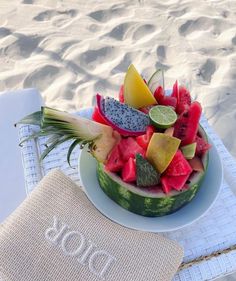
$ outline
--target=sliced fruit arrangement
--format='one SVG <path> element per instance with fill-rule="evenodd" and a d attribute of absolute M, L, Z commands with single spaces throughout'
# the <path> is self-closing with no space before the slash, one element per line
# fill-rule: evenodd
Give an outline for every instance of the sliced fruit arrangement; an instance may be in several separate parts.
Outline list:
<path fill-rule="evenodd" d="M 110 97 L 103 97 L 97 93 L 97 103 L 94 108 L 91 120 L 42 106 L 41 111 L 28 116 L 19 122 L 41 126 L 39 132 L 33 135 L 32 138 L 40 136 L 49 136 L 47 147 L 42 156 L 43 158 L 55 147 L 65 141 L 73 140 L 68 150 L 68 162 L 73 149 L 79 144 L 82 149 L 85 145 L 98 162 L 97 171 L 98 180 L 103 191 L 113 200 L 127 210 L 145 216 L 162 216 L 174 212 L 192 200 L 200 187 L 203 178 L 207 169 L 210 145 L 203 129 L 199 123 L 202 110 L 201 105 L 196 101 L 192 102 L 189 90 L 175 82 L 170 96 L 165 95 L 163 71 L 159 70 L 153 74 L 147 83 L 137 71 L 132 64 L 126 73 L 124 82 L 121 86 L 117 99 Z"/>
<path fill-rule="evenodd" d="M 130 147 L 121 145 L 123 139 L 114 147 L 113 151 L 119 150 L 119 155 L 118 159 L 113 160 L 111 156 L 106 164 L 98 163 L 98 168 L 97 170 L 99 183 L 104 192 L 114 201 L 124 208 L 132 212 L 145 216 L 161 216 L 173 213 L 185 205 L 193 199 L 200 187 L 206 171 L 208 163 L 208 154 L 206 151 L 201 157 L 195 156 L 190 160 L 186 159 L 181 149 L 181 141 L 176 138 L 169 136 L 164 133 L 153 133 L 145 153 L 138 153 L 134 154 L 126 151 L 132 150 L 133 142 Z M 159 137 L 162 141 L 162 135 L 164 135 L 175 140 L 173 147 L 171 139 L 171 146 L 166 146 L 165 137 L 163 139 L 163 147 Z M 207 141 L 207 139 L 203 129 L 200 126 L 199 132 L 204 140 Z M 118 163 L 119 167 L 114 173 L 110 167 Z M 124 160 L 127 156 L 131 156 L 128 160 Z M 167 149 L 166 154 L 161 151 Z M 153 145 L 155 147 L 152 152 Z M 163 168 L 163 163 L 166 166 Z M 110 163 L 114 161 L 113 165 Z"/>

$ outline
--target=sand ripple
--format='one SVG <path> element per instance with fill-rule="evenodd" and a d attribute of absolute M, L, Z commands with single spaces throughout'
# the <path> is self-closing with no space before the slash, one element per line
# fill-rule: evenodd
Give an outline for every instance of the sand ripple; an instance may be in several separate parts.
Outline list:
<path fill-rule="evenodd" d="M 48 105 L 67 110 L 77 110 L 81 107 L 90 105 L 94 103 L 94 96 L 98 91 L 102 94 L 116 96 L 128 65 L 133 62 L 145 77 L 149 77 L 156 67 L 163 67 L 166 71 L 166 83 L 168 87 L 177 79 L 191 88 L 192 97 L 201 101 L 206 115 L 233 154 L 236 156 L 236 135 L 235 130 L 236 108 L 236 24 L 236 6 L 235 1 L 223 0 L 219 1 L 201 0 L 197 4 L 191 0 L 181 1 L 170 0 L 166 1 L 143 0 L 119 1 L 97 1 L 93 0 L 83 1 L 70 0 L 66 1 L 42 0 L 13 0 L 10 5 L 8 0 L 2 0 L 0 4 L 0 90 L 15 89 L 25 87 L 38 87 Z"/>

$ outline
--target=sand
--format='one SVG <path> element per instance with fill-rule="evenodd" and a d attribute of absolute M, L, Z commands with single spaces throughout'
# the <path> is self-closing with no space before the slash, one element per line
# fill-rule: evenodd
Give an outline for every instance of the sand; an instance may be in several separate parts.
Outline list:
<path fill-rule="evenodd" d="M 156 68 L 161 67 L 165 69 L 166 83 L 169 88 L 176 79 L 190 88 L 192 97 L 202 103 L 204 112 L 210 123 L 221 137 L 231 153 L 236 156 L 236 11 L 236 1 L 218 0 L 178 1 L 174 0 L 160 1 L 135 0 L 131 1 L 99 1 L 89 0 L 85 1 L 21 0 L 0 0 L 0 91 L 32 87 L 36 87 L 41 93 L 47 105 L 69 111 L 76 111 L 83 107 L 93 105 L 95 101 L 94 96 L 98 92 L 104 95 L 117 96 L 119 85 L 123 82 L 124 74 L 130 63 L 134 63 L 138 69 L 147 79 Z"/>
<path fill-rule="evenodd" d="M 94 104 L 94 96 L 98 92 L 104 95 L 116 96 L 126 70 L 130 63 L 134 63 L 138 70 L 147 78 L 157 67 L 162 67 L 166 70 L 165 75 L 169 88 L 176 79 L 190 88 L 192 97 L 202 103 L 205 114 L 232 154 L 236 157 L 236 133 L 235 129 L 236 109 L 236 55 L 235 51 L 236 41 L 236 2 L 223 0 L 213 1 L 208 0 L 192 1 L 147 1 L 143 0 L 127 1 L 72 1 L 34 0 L 10 1 L 0 0 L 0 90 L 36 87 L 42 94 L 47 105 L 70 111 L 75 111 L 82 107 Z"/>

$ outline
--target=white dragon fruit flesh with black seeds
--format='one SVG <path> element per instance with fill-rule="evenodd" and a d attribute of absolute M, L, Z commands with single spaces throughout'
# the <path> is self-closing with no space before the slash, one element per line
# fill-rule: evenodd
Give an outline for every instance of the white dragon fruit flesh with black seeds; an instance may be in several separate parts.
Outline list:
<path fill-rule="evenodd" d="M 144 114 L 144 113 L 125 104 L 121 103 L 113 98 L 109 97 L 104 98 L 97 94 L 97 102 L 98 108 L 100 113 L 104 118 L 110 125 L 112 127 L 120 133 L 120 134 L 130 136 L 140 135 L 145 133 L 147 127 L 150 123 L 148 115 Z"/>

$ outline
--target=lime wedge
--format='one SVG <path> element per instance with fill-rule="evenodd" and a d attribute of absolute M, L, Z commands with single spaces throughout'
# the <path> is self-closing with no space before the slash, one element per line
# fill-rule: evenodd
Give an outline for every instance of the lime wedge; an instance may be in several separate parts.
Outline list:
<path fill-rule="evenodd" d="M 153 107 L 152 107 L 150 111 L 149 112 L 149 116 L 153 125 L 154 125 L 159 128 L 165 129 L 170 127 L 175 123 L 177 119 L 177 115 L 176 113 L 171 107 L 167 106 L 158 105 Z"/>
<path fill-rule="evenodd" d="M 151 92 L 154 93 L 155 91 L 158 86 L 162 86 L 163 90 L 164 88 L 164 70 L 162 69 L 157 69 L 152 75 L 148 81 L 148 83 L 147 84 Z"/>

